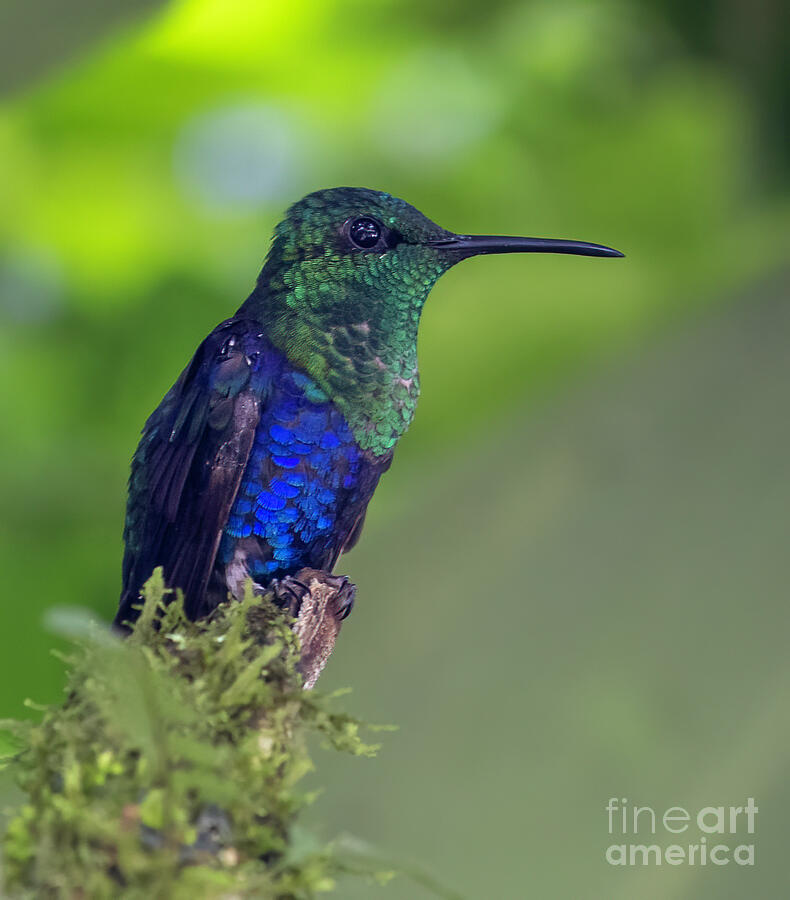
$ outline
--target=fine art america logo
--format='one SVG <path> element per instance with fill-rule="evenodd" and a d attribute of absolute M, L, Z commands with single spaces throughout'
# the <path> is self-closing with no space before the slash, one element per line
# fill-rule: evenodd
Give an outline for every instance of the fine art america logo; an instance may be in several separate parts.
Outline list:
<path fill-rule="evenodd" d="M 660 811 L 648 806 L 630 805 L 626 799 L 611 798 L 605 808 L 608 818 L 608 832 L 616 842 L 606 847 L 605 860 L 613 866 L 681 865 L 702 866 L 712 865 L 725 866 L 731 863 L 741 866 L 753 866 L 755 854 L 754 838 L 757 807 L 750 796 L 744 806 L 707 806 L 691 811 L 677 805 Z M 675 835 L 683 835 L 680 843 L 664 843 Z M 655 842 L 657 833 L 662 843 Z"/>

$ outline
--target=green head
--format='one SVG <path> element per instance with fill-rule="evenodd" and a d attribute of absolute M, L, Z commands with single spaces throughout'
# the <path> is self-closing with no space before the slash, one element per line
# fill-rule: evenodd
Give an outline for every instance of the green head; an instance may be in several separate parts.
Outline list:
<path fill-rule="evenodd" d="M 341 409 L 361 446 L 379 455 L 391 449 L 413 418 L 419 390 L 417 366 L 417 334 L 422 307 L 437 279 L 454 264 L 475 254 L 512 252 L 554 252 L 601 256 L 622 256 L 616 251 L 595 244 L 539 239 L 458 235 L 444 230 L 406 202 L 388 194 L 361 188 L 336 188 L 314 192 L 293 205 L 275 231 L 273 244 L 254 291 L 239 311 L 263 323 L 267 337 Z"/>

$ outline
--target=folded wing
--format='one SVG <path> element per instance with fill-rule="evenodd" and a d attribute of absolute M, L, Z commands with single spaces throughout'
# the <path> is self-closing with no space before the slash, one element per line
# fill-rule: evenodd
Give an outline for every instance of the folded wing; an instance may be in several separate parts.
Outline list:
<path fill-rule="evenodd" d="M 204 613 L 202 607 L 224 528 L 250 453 L 260 416 L 264 392 L 260 384 L 252 385 L 253 363 L 257 355 L 256 342 L 262 342 L 254 324 L 241 319 L 232 319 L 219 326 L 200 344 L 195 356 L 147 422 L 132 463 L 124 538 L 123 586 L 116 624 L 136 619 L 140 589 L 155 567 L 163 566 L 166 584 L 183 589 L 187 614 L 193 619 Z"/>

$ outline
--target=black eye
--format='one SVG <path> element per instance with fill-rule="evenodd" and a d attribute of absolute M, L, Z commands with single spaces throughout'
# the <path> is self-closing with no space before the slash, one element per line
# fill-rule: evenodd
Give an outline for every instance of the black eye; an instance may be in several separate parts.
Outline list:
<path fill-rule="evenodd" d="M 370 217 L 361 217 L 351 220 L 349 225 L 348 232 L 351 242 L 360 249 L 370 249 L 376 246 L 381 237 L 382 231 L 382 227 L 379 222 Z"/>

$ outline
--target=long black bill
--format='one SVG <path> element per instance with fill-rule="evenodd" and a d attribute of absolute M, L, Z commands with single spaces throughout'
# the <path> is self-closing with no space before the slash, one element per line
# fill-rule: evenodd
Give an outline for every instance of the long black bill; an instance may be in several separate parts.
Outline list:
<path fill-rule="evenodd" d="M 596 257 L 619 258 L 625 255 L 619 251 L 606 246 L 587 242 L 568 240 L 521 237 L 477 235 L 455 235 L 444 239 L 432 241 L 430 245 L 440 249 L 456 252 L 463 258 L 484 254 L 519 253 L 524 252 L 569 254 Z"/>

